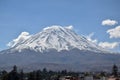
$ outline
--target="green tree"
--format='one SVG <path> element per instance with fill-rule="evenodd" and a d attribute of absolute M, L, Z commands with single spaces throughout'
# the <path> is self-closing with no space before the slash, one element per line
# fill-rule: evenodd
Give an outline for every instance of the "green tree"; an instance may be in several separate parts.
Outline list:
<path fill-rule="evenodd" d="M 41 80 L 41 71 L 39 69 L 36 73 L 36 80 Z"/>
<path fill-rule="evenodd" d="M 7 71 L 3 70 L 1 73 L 1 80 L 8 80 L 8 75 Z"/>
<path fill-rule="evenodd" d="M 20 80 L 24 80 L 24 74 L 23 70 L 21 70 L 20 75 Z"/>
<path fill-rule="evenodd" d="M 8 80 L 20 80 L 19 75 L 17 71 L 17 67 L 16 64 L 13 68 L 13 69 L 8 75 Z"/>
<path fill-rule="evenodd" d="M 113 74 L 115 78 L 116 77 L 118 76 L 118 68 L 114 63 L 112 70 L 112 76 Z"/>

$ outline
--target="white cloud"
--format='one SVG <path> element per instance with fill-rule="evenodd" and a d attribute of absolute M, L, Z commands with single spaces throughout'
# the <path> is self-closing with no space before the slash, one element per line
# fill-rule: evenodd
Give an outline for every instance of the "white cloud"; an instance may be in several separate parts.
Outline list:
<path fill-rule="evenodd" d="M 90 33 L 87 37 L 86 35 L 87 40 L 88 40 L 96 44 L 97 44 L 98 40 L 96 39 L 92 39 L 92 38 L 94 35 L 93 31 L 92 33 Z"/>
<path fill-rule="evenodd" d="M 119 46 L 119 43 L 117 42 L 110 43 L 108 42 L 100 42 L 98 45 L 103 48 L 109 49 L 113 49 Z"/>
<path fill-rule="evenodd" d="M 116 24 L 118 24 L 118 22 L 116 20 L 106 19 L 107 20 L 103 20 L 102 23 L 103 26 L 107 25 L 108 26 L 112 26 Z"/>
<path fill-rule="evenodd" d="M 112 38 L 120 38 L 120 26 L 118 26 L 112 29 L 107 30 L 107 33 L 109 33 L 111 39 Z"/>
<path fill-rule="evenodd" d="M 7 46 L 12 47 L 13 47 L 18 43 L 20 43 L 29 38 L 31 35 L 30 36 L 28 32 L 23 32 L 15 39 L 14 39 L 7 44 Z"/>
<path fill-rule="evenodd" d="M 71 25 L 64 28 L 66 28 L 72 30 L 73 30 L 73 26 Z"/>
<path fill-rule="evenodd" d="M 87 37 L 86 35 L 87 40 L 88 40 L 103 48 L 108 49 L 114 49 L 119 46 L 120 43 L 118 42 L 111 42 L 113 43 L 107 42 L 98 42 L 98 40 L 96 39 L 92 39 L 92 38 L 94 35 L 93 31 L 92 33 L 90 33 Z"/>

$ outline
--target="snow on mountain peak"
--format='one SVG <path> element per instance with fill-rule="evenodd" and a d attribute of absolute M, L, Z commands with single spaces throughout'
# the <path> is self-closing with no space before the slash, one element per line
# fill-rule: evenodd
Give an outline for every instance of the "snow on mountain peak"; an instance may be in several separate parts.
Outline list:
<path fill-rule="evenodd" d="M 102 51 L 101 48 L 96 45 L 97 44 L 92 43 L 85 38 L 85 37 L 77 35 L 73 30 L 73 27 L 71 26 L 66 27 L 58 26 L 55 25 L 50 27 L 45 28 L 40 32 L 34 35 L 32 35 L 26 38 L 27 39 L 21 39 L 23 40 L 19 42 L 19 41 L 13 46 L 12 46 L 15 50 L 19 50 L 20 51 L 26 49 L 30 49 L 36 51 L 42 52 L 52 50 L 50 49 L 54 49 L 58 51 L 65 50 L 70 50 L 76 48 L 80 50 L 82 50 L 95 51 L 93 52 L 100 51 L 98 52 Z"/>
<path fill-rule="evenodd" d="M 64 27 L 57 25 L 52 25 L 54 26 L 47 27 L 42 30 L 46 30 L 51 29 L 57 30 L 64 29 L 64 28 L 72 30 L 73 28 L 73 26 L 72 25 Z"/>

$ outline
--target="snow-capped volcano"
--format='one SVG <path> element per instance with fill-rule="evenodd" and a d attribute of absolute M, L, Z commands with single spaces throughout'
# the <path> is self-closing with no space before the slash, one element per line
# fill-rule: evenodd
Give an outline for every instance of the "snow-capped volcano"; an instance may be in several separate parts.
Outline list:
<path fill-rule="evenodd" d="M 44 28 L 42 31 L 34 35 L 29 35 L 29 33 L 25 32 L 24 32 L 11 42 L 8 44 L 12 46 L 11 47 L 10 49 L 4 50 L 0 52 L 0 70 L 1 68 L 5 69 L 8 68 L 8 70 L 10 66 L 17 65 L 23 68 L 24 69 L 33 70 L 45 68 L 52 70 L 62 70 L 66 69 L 71 71 L 71 70 L 75 71 L 79 71 L 84 70 L 82 71 L 93 70 L 108 70 L 110 66 L 114 63 L 119 64 L 120 60 L 120 54 L 108 54 L 111 52 L 106 51 L 97 45 L 89 41 L 84 37 L 80 35 L 77 35 L 73 30 L 71 26 L 67 27 L 57 26 L 52 26 L 50 27 Z M 106 53 L 107 54 L 102 54 L 102 53 Z"/>
<path fill-rule="evenodd" d="M 104 50 L 100 47 L 93 43 L 89 41 L 84 37 L 76 34 L 73 30 L 71 26 L 66 27 L 58 26 L 52 26 L 50 27 L 44 28 L 42 31 L 34 35 L 32 35 L 28 37 L 25 39 L 19 41 L 13 46 L 12 47 L 13 49 L 21 51 L 25 49 L 28 49 L 41 52 L 52 50 L 57 50 L 58 52 L 62 50 L 70 50 L 75 48 L 80 50 L 84 50 L 96 52 L 103 52 Z"/>

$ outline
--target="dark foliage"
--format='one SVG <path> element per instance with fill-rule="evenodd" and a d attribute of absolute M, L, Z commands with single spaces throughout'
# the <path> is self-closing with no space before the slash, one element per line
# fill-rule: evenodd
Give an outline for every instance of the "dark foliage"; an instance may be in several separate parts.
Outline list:
<path fill-rule="evenodd" d="M 17 66 L 14 66 L 12 71 L 9 72 L 5 71 L 6 70 L 0 72 L 0 80 L 60 80 L 58 79 L 62 76 L 69 76 L 67 75 L 71 76 L 75 76 L 74 77 L 78 76 L 78 73 L 76 72 L 67 72 L 66 70 L 60 71 L 49 71 L 45 68 L 42 70 L 38 70 L 30 72 L 24 73 L 22 69 L 19 73 L 17 70 Z"/>

